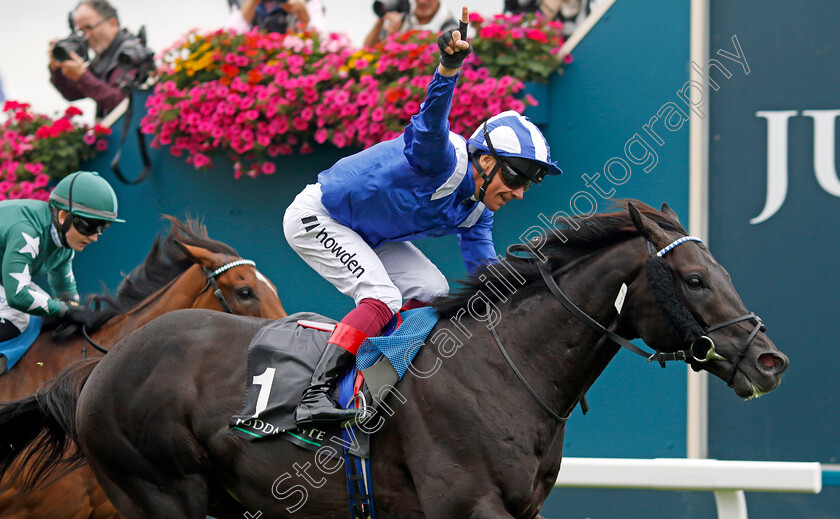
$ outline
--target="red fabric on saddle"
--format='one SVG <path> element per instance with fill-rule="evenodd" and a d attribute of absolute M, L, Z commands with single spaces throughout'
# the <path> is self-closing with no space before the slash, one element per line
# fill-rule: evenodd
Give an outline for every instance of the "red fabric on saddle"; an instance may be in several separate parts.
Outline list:
<path fill-rule="evenodd" d="M 361 344 L 368 336 L 359 330 L 343 323 L 338 323 L 335 329 L 329 338 L 328 342 L 336 345 L 348 351 L 355 356 Z"/>

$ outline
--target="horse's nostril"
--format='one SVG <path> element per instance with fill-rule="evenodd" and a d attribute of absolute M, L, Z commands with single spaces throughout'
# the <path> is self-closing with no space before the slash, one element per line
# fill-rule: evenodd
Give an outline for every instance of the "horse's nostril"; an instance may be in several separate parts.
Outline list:
<path fill-rule="evenodd" d="M 765 367 L 769 369 L 775 367 L 778 361 L 772 354 L 762 354 L 759 358 L 759 362 Z"/>
<path fill-rule="evenodd" d="M 786 357 L 770 353 L 766 353 L 759 356 L 758 359 L 759 364 L 772 373 L 779 374 L 787 369 L 787 361 Z"/>

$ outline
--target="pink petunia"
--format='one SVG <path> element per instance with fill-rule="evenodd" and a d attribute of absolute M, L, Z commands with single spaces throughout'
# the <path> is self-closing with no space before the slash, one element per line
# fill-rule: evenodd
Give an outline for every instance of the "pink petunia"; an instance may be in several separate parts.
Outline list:
<path fill-rule="evenodd" d="M 276 167 L 274 163 L 270 162 L 264 162 L 260 168 L 261 172 L 264 174 L 269 175 L 275 173 L 276 169 Z"/>
<path fill-rule="evenodd" d="M 33 176 L 38 175 L 42 173 L 44 169 L 44 164 L 39 162 L 35 163 L 27 163 L 24 165 L 24 169 Z"/>
<path fill-rule="evenodd" d="M 192 156 L 193 164 L 197 169 L 199 168 L 208 166 L 211 162 L 209 158 L 205 155 L 201 153 L 196 153 Z"/>

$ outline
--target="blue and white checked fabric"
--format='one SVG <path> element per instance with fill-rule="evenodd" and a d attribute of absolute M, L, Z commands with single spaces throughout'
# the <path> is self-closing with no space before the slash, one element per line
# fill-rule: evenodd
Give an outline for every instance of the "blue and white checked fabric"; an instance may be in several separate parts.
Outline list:
<path fill-rule="evenodd" d="M 402 313 L 403 322 L 392 335 L 366 338 L 360 347 L 357 354 L 357 366 L 360 370 L 370 368 L 381 355 L 385 355 L 394 367 L 401 379 L 420 348 L 439 319 L 435 310 L 431 306 L 407 311 Z"/>
<path fill-rule="evenodd" d="M 702 241 L 700 238 L 693 236 L 684 236 L 674 241 L 656 253 L 659 258 L 663 256 L 669 252 L 677 246 L 687 241 L 694 241 L 702 243 Z"/>

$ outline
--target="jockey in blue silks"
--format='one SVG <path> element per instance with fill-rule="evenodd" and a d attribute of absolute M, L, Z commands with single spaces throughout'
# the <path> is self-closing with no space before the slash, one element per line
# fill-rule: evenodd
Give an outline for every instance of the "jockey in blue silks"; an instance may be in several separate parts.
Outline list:
<path fill-rule="evenodd" d="M 563 173 L 551 159 L 546 139 L 534 124 L 514 111 L 502 112 L 483 123 L 468 141 L 449 131 L 448 117 L 459 70 L 472 47 L 460 36 L 466 34 L 467 8 L 463 8 L 461 27 L 440 35 L 441 62 L 428 89 L 427 98 L 402 135 L 340 160 L 318 176 L 318 182 L 303 189 L 284 214 L 284 233 L 291 247 L 314 269 L 344 294 L 353 297 L 357 305 L 336 327 L 294 417 L 298 425 L 355 421 L 362 414 L 360 409 L 338 409 L 328 395 L 339 373 L 355 360 L 355 355 L 364 338 L 377 335 L 397 311 L 426 305 L 435 298 L 447 295 L 450 287 L 442 273 L 410 241 L 414 239 L 457 234 L 463 259 L 469 271 L 498 260 L 492 238 L 493 213 L 510 201 L 521 199 L 533 182 L 539 184 L 546 175 Z"/>

